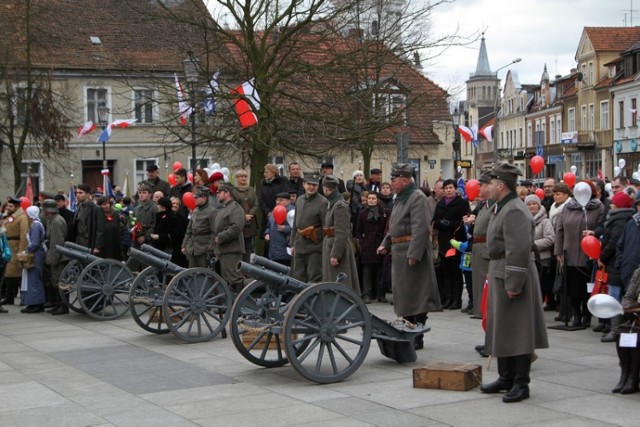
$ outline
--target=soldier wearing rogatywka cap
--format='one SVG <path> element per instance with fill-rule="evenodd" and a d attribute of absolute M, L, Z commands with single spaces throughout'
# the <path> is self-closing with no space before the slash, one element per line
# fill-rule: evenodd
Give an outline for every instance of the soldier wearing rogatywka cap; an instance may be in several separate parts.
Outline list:
<path fill-rule="evenodd" d="M 181 251 L 187 258 L 189 268 L 200 267 L 208 267 L 208 261 L 213 256 L 214 248 L 213 237 L 215 216 L 217 212 L 209 202 L 210 191 L 208 187 L 200 185 L 196 187 L 194 195 L 196 207 L 191 213 L 191 217 L 186 230 Z"/>
<path fill-rule="evenodd" d="M 427 198 L 423 192 L 419 191 L 412 179 L 414 167 L 410 164 L 402 163 L 394 166 L 391 175 L 391 185 L 396 197 L 388 226 L 388 231 L 377 252 L 383 255 L 391 251 L 392 261 L 392 274 L 394 309 L 396 315 L 411 323 L 425 323 L 429 312 L 442 310 L 439 296 L 433 262 L 432 247 L 430 237 L 431 212 L 428 208 Z M 423 348 L 423 335 L 418 335 L 415 340 L 414 345 L 417 350 Z"/>
<path fill-rule="evenodd" d="M 329 202 L 329 206 L 325 217 L 323 230 L 325 234 L 322 253 L 322 280 L 326 282 L 335 282 L 337 277 L 341 273 L 345 273 L 347 277 L 342 283 L 350 287 L 360 295 L 360 288 L 354 252 L 350 242 L 351 220 L 350 209 L 339 190 L 340 180 L 333 175 L 326 175 L 322 181 L 323 190 Z"/>
<path fill-rule="evenodd" d="M 237 270 L 238 263 L 242 261 L 245 250 L 243 231 L 245 220 L 244 211 L 240 205 L 234 200 L 233 193 L 234 188 L 232 184 L 224 181 L 219 187 L 216 195 L 217 199 L 221 206 L 215 218 L 213 239 L 214 241 L 214 253 L 218 260 L 220 269 L 220 273 L 234 291 L 240 291 L 243 286 L 243 277 Z"/>
<path fill-rule="evenodd" d="M 5 207 L 5 215 L 4 219 L 0 220 L 0 226 L 6 227 L 6 237 L 13 256 L 9 262 L 5 265 L 5 273 L 2 288 L 2 298 L 0 305 L 13 305 L 21 284 L 22 269 L 16 254 L 25 251 L 27 246 L 27 240 L 26 236 L 29 228 L 28 218 L 21 208 L 21 199 L 12 196 L 8 198 Z"/>
<path fill-rule="evenodd" d="M 133 237 L 132 247 L 139 249 L 143 243 L 151 244 L 152 240 L 151 235 L 153 231 L 158 210 L 156 205 L 151 198 L 154 190 L 151 184 L 147 181 L 143 181 L 138 184 L 138 192 L 139 202 L 133 210 L 133 216 L 135 219 L 135 224 L 132 230 L 132 239 Z M 134 259 L 130 259 L 128 263 L 132 271 L 140 271 L 143 267 L 141 263 Z"/>
<path fill-rule="evenodd" d="M 499 378 L 495 381 L 481 386 L 481 392 L 488 393 L 508 392 L 503 397 L 503 402 L 507 403 L 520 401 L 529 397 L 530 368 L 533 354 L 536 348 L 548 348 L 548 342 L 542 304 L 541 291 L 537 271 L 532 254 L 535 227 L 532 215 L 518 197 L 515 190 L 518 177 L 523 174 L 516 166 L 502 163 L 491 171 L 490 196 L 495 201 L 488 227 L 486 239 L 490 260 L 488 274 L 489 287 L 485 344 L 485 352 L 497 358 Z"/>

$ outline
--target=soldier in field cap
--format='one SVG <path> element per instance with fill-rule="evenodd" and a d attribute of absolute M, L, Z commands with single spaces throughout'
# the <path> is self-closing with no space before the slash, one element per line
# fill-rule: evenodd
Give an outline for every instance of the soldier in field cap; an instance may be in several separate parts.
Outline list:
<path fill-rule="evenodd" d="M 213 256 L 214 248 L 213 236 L 216 211 L 209 202 L 210 191 L 208 187 L 200 185 L 196 187 L 194 195 L 196 206 L 191 215 L 185 234 L 181 250 L 187 259 L 189 268 L 200 267 L 208 267 L 209 259 Z"/>
<path fill-rule="evenodd" d="M 532 251 L 535 227 L 533 217 L 516 193 L 516 183 L 521 171 L 513 165 L 501 164 L 490 172 L 490 198 L 496 201 L 492 209 L 486 236 L 486 242 L 489 255 L 487 317 L 485 343 L 485 352 L 497 358 L 499 378 L 495 381 L 481 386 L 481 392 L 488 393 L 508 392 L 502 397 L 505 403 L 518 402 L 529 397 L 530 370 L 533 352 L 537 348 L 548 348 L 548 342 L 543 312 L 540 285 Z"/>

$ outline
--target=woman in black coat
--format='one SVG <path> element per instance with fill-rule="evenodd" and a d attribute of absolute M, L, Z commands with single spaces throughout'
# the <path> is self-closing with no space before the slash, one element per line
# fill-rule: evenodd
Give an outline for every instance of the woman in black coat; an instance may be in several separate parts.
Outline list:
<path fill-rule="evenodd" d="M 467 235 L 462 218 L 470 213 L 470 209 L 468 201 L 458 196 L 456 192 L 457 185 L 453 179 L 443 181 L 444 197 L 437 203 L 434 215 L 433 224 L 438 234 L 439 250 L 441 261 L 437 270 L 438 286 L 443 309 L 461 309 L 463 284 L 462 272 L 459 267 L 460 261 L 460 254 L 457 250 L 453 256 L 445 257 L 451 246 L 450 240 L 454 239 L 463 242 L 467 241 Z"/>
<path fill-rule="evenodd" d="M 283 192 L 288 192 L 290 187 L 288 180 L 280 176 L 277 166 L 270 164 L 265 165 L 263 174 L 264 178 L 262 182 L 258 199 L 261 212 L 262 212 L 262 219 L 260 231 L 258 235 L 263 239 L 268 223 L 269 215 L 276 205 L 276 194 Z M 264 248 L 264 256 L 268 257 L 268 241 Z"/>
<path fill-rule="evenodd" d="M 171 200 L 167 197 L 163 197 L 158 200 L 158 211 L 156 214 L 156 219 L 151 237 L 152 240 L 151 245 L 155 248 L 172 255 L 171 262 L 176 263 L 178 257 L 177 254 L 181 252 L 180 227 L 178 219 L 172 210 L 172 205 Z"/>
<path fill-rule="evenodd" d="M 362 266 L 363 280 L 363 298 L 366 303 L 370 303 L 372 298 L 377 297 L 379 302 L 386 302 L 385 288 L 381 276 L 383 261 L 383 257 L 377 253 L 377 249 L 384 238 L 384 234 L 389 212 L 385 209 L 378 199 L 377 193 L 373 192 L 367 194 L 367 204 L 361 208 L 356 225 L 355 236 L 361 246 L 360 261 Z"/>

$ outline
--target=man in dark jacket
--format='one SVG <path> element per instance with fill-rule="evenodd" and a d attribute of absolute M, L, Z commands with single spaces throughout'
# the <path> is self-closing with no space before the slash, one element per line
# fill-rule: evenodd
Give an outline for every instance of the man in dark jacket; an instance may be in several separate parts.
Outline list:
<path fill-rule="evenodd" d="M 288 167 L 289 175 L 289 183 L 290 189 L 295 191 L 298 197 L 304 194 L 304 189 L 303 184 L 304 180 L 302 176 L 302 173 L 300 165 L 298 162 L 291 162 Z"/>
<path fill-rule="evenodd" d="M 159 169 L 157 165 L 154 164 L 147 167 L 148 181 L 152 188 L 150 193 L 153 194 L 157 191 L 162 191 L 164 196 L 168 196 L 170 191 L 170 184 L 166 181 L 162 180 L 159 176 Z"/>
<path fill-rule="evenodd" d="M 635 200 L 635 207 L 637 211 L 626 224 L 623 232 L 617 244 L 616 259 L 616 265 L 619 272 L 621 281 L 620 283 L 623 288 L 627 288 L 630 280 L 634 272 L 640 265 L 640 251 L 637 250 L 640 245 L 640 193 Z"/>
<path fill-rule="evenodd" d="M 176 185 L 170 188 L 169 197 L 176 197 L 182 200 L 183 195 L 194 190 L 192 184 L 188 179 L 188 175 L 186 169 L 180 168 L 174 172 L 176 180 Z M 179 213 L 185 216 L 188 216 L 188 209 L 182 204 L 180 208 Z"/>
<path fill-rule="evenodd" d="M 100 208 L 94 202 L 91 198 L 91 189 L 89 185 L 85 184 L 81 184 L 77 186 L 76 193 L 77 208 L 72 225 L 72 230 L 73 241 L 78 244 L 87 247 L 91 249 L 93 253 L 100 256 L 100 252 L 102 240 L 102 234 L 104 226 L 103 221 L 103 216 Z"/>
<path fill-rule="evenodd" d="M 321 170 L 322 176 L 319 182 L 319 193 L 325 197 L 328 196 L 324 193 L 322 180 L 323 181 L 324 177 L 331 175 L 333 176 L 334 166 L 332 162 L 326 162 L 321 165 Z M 346 187 L 344 181 L 338 177 L 339 184 L 337 189 L 340 194 L 346 193 Z"/>

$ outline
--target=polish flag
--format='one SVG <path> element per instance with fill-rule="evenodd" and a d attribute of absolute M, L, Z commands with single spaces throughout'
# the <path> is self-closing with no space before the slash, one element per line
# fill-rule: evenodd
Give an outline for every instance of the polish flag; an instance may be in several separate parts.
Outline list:
<path fill-rule="evenodd" d="M 477 140 L 477 125 L 474 125 L 470 128 L 466 126 L 462 125 L 459 125 L 458 130 L 460 134 L 467 143 L 473 141 Z"/>
<path fill-rule="evenodd" d="M 174 74 L 175 83 L 176 87 L 178 102 L 178 108 L 180 115 L 179 121 L 182 126 L 185 126 L 188 122 L 189 117 L 191 113 L 191 108 L 187 101 L 185 101 L 184 91 L 182 86 L 179 81 L 177 74 Z"/>
<path fill-rule="evenodd" d="M 239 95 L 234 101 L 236 112 L 240 121 L 242 128 L 247 128 L 256 125 L 258 120 L 257 116 L 254 112 L 260 109 L 260 99 L 257 91 L 255 88 L 255 79 L 251 79 L 231 91 L 231 95 Z"/>
<path fill-rule="evenodd" d="M 98 127 L 90 120 L 83 125 L 83 126 L 78 128 L 77 131 L 77 135 L 78 139 L 85 135 L 90 133 L 96 129 Z"/>
<path fill-rule="evenodd" d="M 493 125 L 489 125 L 482 128 L 479 132 L 487 141 L 493 141 L 492 132 Z"/>
<path fill-rule="evenodd" d="M 99 136 L 97 142 L 108 142 L 110 138 L 112 131 L 113 127 L 120 128 L 126 128 L 135 123 L 137 119 L 120 119 L 113 122 L 106 126 Z"/>

